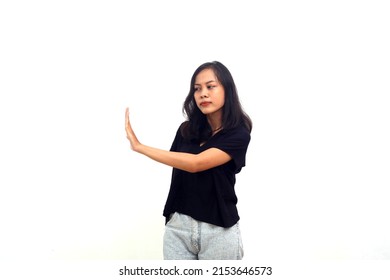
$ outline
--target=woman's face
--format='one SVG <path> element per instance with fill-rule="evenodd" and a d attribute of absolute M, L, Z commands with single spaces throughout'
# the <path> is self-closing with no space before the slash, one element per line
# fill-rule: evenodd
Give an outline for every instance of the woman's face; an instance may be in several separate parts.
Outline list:
<path fill-rule="evenodd" d="M 203 69 L 196 77 L 194 87 L 194 97 L 197 105 L 200 110 L 204 114 L 209 116 L 218 114 L 222 115 L 222 108 L 225 102 L 225 94 L 224 89 L 216 77 L 212 69 Z"/>

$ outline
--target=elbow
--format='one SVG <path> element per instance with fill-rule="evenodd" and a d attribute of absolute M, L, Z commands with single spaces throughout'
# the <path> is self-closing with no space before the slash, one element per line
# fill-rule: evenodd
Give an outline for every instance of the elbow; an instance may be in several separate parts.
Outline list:
<path fill-rule="evenodd" d="M 191 163 L 185 170 L 186 171 L 190 173 L 196 173 L 202 171 L 196 164 Z"/>
<path fill-rule="evenodd" d="M 190 173 L 197 173 L 202 171 L 204 171 L 200 169 L 195 167 L 191 167 L 186 170 L 186 171 Z"/>
<path fill-rule="evenodd" d="M 188 166 L 187 170 L 186 171 L 190 173 L 196 173 L 204 171 L 208 168 L 204 167 L 206 166 L 200 159 L 196 158 L 192 160 Z"/>

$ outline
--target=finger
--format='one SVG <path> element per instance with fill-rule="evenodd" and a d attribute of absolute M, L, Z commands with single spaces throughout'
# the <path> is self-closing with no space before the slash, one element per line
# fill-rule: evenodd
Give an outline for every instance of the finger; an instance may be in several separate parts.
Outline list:
<path fill-rule="evenodd" d="M 126 108 L 125 119 L 125 124 L 128 126 L 130 126 L 129 114 L 129 110 L 130 109 Z"/>

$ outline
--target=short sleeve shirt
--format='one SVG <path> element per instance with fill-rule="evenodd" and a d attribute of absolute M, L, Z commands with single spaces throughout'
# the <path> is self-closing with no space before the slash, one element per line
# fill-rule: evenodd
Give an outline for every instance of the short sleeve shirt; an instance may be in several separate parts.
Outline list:
<path fill-rule="evenodd" d="M 216 148 L 225 152 L 230 155 L 232 159 L 228 162 L 224 164 L 201 172 L 193 173 L 187 172 L 173 167 L 171 184 L 170 189 L 163 213 L 167 221 L 171 213 L 177 212 L 188 215 L 197 220 L 223 227 L 232 227 L 239 219 L 237 208 L 237 197 L 235 191 L 236 174 L 240 172 L 245 165 L 245 159 L 246 153 L 250 139 L 250 132 L 243 126 L 228 130 L 223 130 L 215 134 L 203 145 L 184 139 L 181 134 L 180 129 L 177 132 L 170 151 L 184 152 L 194 154 L 198 154 L 210 148 Z"/>

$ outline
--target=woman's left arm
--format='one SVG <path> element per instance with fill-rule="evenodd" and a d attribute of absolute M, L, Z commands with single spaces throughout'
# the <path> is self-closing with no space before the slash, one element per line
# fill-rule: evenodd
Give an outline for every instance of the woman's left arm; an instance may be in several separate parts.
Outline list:
<path fill-rule="evenodd" d="M 222 150 L 215 148 L 208 149 L 199 154 L 195 154 L 179 152 L 167 151 L 144 145 L 137 138 L 131 126 L 129 118 L 129 111 L 127 107 L 125 117 L 125 126 L 127 137 L 130 142 L 131 149 L 156 161 L 178 169 L 193 173 L 203 171 L 223 164 L 231 160 L 231 156 Z"/>

